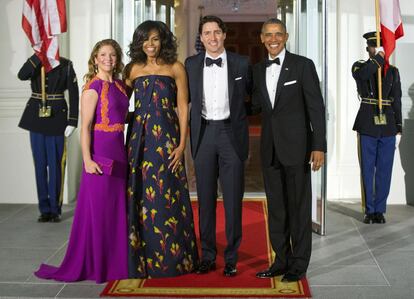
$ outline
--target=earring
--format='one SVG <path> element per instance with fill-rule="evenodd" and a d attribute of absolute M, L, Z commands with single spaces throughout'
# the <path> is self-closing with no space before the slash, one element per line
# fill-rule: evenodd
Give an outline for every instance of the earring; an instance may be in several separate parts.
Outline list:
<path fill-rule="evenodd" d="M 98 67 L 95 63 L 94 65 L 94 72 L 97 73 L 98 71 Z"/>

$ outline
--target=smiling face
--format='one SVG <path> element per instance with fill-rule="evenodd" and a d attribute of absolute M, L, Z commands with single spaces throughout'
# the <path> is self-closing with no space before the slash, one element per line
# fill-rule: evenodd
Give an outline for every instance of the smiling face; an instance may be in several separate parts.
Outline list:
<path fill-rule="evenodd" d="M 217 22 L 208 22 L 203 25 L 201 34 L 200 38 L 205 48 L 207 53 L 213 57 L 218 57 L 224 50 L 224 42 L 226 35 L 219 26 Z"/>
<path fill-rule="evenodd" d="M 144 52 L 147 56 L 147 58 L 154 58 L 158 57 L 159 54 L 161 49 L 161 43 L 160 36 L 157 30 L 156 31 L 155 29 L 150 31 L 148 35 L 148 39 L 143 42 L 143 50 Z"/>
<path fill-rule="evenodd" d="M 282 25 L 278 24 L 268 24 L 264 26 L 264 27 L 260 37 L 262 42 L 266 48 L 271 57 L 271 58 L 275 58 L 285 47 L 285 45 L 288 39 L 289 35 L 284 29 Z"/>
<path fill-rule="evenodd" d="M 100 47 L 95 58 L 95 64 L 98 68 L 98 72 L 111 73 L 112 73 L 116 65 L 117 61 L 117 55 L 115 49 L 110 45 L 102 45 L 104 46 Z"/>

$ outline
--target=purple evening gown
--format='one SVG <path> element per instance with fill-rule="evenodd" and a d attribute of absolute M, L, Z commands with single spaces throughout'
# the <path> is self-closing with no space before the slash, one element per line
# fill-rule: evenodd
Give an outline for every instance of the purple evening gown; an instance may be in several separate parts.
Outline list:
<path fill-rule="evenodd" d="M 104 175 L 87 174 L 83 169 L 74 218 L 67 251 L 62 264 L 58 267 L 42 264 L 35 274 L 38 278 L 51 279 L 67 282 L 85 280 L 93 280 L 100 283 L 112 280 L 128 278 L 127 253 L 127 228 L 126 189 L 127 163 L 124 141 L 124 121 L 129 106 L 124 84 L 118 80 L 111 82 L 101 80 L 95 76 L 84 88 L 96 90 L 99 96 L 95 116 L 94 125 L 91 135 L 91 152 L 96 162 L 104 168 Z"/>

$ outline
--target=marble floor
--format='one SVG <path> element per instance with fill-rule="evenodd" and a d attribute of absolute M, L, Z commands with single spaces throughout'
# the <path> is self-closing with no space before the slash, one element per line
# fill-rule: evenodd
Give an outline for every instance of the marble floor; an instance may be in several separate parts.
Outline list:
<path fill-rule="evenodd" d="M 414 298 L 414 206 L 388 206 L 387 221 L 385 225 L 376 224 L 368 225 L 361 223 L 360 205 L 356 203 L 328 202 L 327 209 L 327 236 L 313 235 L 313 251 L 308 276 L 313 298 L 341 299 L 366 298 L 388 298 L 399 299 Z M 73 216 L 73 206 L 64 206 L 63 221 L 56 224 L 35 222 L 38 214 L 36 205 L 8 204 L 0 204 L 0 297 L 21 298 L 97 298 L 104 287 L 90 282 L 68 283 L 51 282 L 35 278 L 32 273 L 41 262 L 59 264 L 65 252 Z"/>

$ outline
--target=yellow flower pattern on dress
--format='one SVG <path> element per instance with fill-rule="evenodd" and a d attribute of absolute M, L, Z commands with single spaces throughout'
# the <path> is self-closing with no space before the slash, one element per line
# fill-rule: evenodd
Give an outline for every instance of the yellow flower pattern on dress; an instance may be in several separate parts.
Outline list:
<path fill-rule="evenodd" d="M 167 76 L 149 75 L 140 77 L 134 81 L 135 101 L 135 109 L 133 121 L 127 148 L 129 165 L 129 177 L 127 190 L 129 207 L 129 271 L 130 277 L 138 278 L 151 277 L 169 277 L 192 272 L 198 260 L 198 255 L 194 230 L 193 217 L 184 165 L 182 163 L 175 172 L 168 168 L 170 155 L 177 147 L 180 141 L 180 136 L 178 118 L 175 110 L 177 91 L 174 79 Z"/>

